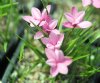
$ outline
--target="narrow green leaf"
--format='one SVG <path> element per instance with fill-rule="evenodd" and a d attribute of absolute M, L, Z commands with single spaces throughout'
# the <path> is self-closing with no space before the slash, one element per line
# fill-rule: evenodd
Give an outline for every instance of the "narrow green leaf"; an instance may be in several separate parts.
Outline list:
<path fill-rule="evenodd" d="M 23 55 L 24 51 L 25 43 L 23 43 L 20 49 L 20 53 L 19 60 L 20 62 L 23 58 Z"/>
<path fill-rule="evenodd" d="M 0 14 L 0 17 L 7 16 L 7 13 L 3 13 L 5 14 Z"/>
<path fill-rule="evenodd" d="M 13 5 L 17 5 L 18 3 L 19 2 L 14 2 L 16 3 L 8 4 L 0 6 L 0 9 L 2 9 L 10 7 Z"/>
<path fill-rule="evenodd" d="M 24 42 L 28 47 L 34 51 L 34 52 L 38 57 L 39 58 L 43 59 L 44 57 L 45 59 L 45 55 L 38 50 L 36 46 L 32 46 L 28 41 L 22 38 L 16 34 L 18 38 L 20 38 L 23 42 L 24 40 Z"/>
<path fill-rule="evenodd" d="M 59 19 L 58 23 L 58 27 L 61 32 L 62 30 L 62 23 L 61 25 L 63 18 L 63 11 Z"/>
<path fill-rule="evenodd" d="M 73 59 L 73 62 L 84 58 L 90 55 L 88 54 L 86 55 L 82 55 Z"/>
<path fill-rule="evenodd" d="M 93 43 L 96 39 L 100 38 L 100 30 L 96 31 L 90 39 L 90 43 Z"/>
<path fill-rule="evenodd" d="M 7 42 L 4 42 L 4 50 L 6 53 L 8 44 Z"/>

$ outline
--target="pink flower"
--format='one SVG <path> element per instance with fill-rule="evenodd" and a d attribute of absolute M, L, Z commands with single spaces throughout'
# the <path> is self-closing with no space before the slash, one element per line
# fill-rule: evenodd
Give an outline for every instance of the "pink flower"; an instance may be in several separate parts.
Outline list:
<path fill-rule="evenodd" d="M 64 56 L 63 52 L 60 50 L 54 50 L 56 51 L 49 49 L 46 48 L 45 51 L 46 55 L 48 59 L 46 62 L 47 64 L 51 66 L 50 73 L 53 77 L 57 76 L 58 73 L 65 74 L 69 73 L 68 72 L 68 68 L 66 67 L 72 63 L 72 59 L 69 58 Z"/>
<path fill-rule="evenodd" d="M 52 49 L 59 49 L 62 43 L 64 38 L 64 34 L 60 33 L 59 31 L 55 29 L 54 31 L 53 29 L 49 35 L 49 38 L 43 37 L 45 38 L 41 38 L 43 44 L 45 44 L 47 48 Z"/>
<path fill-rule="evenodd" d="M 82 3 L 84 7 L 92 4 L 94 7 L 99 8 L 100 8 L 100 0 L 82 0 Z"/>
<path fill-rule="evenodd" d="M 46 11 L 46 9 L 43 10 L 41 13 L 39 9 L 34 7 L 32 8 L 31 13 L 32 13 L 32 16 L 23 16 L 23 18 L 26 21 L 31 24 L 30 25 L 31 27 L 34 27 L 34 24 L 36 25 L 43 26 L 45 22 L 45 20 L 49 20 L 50 19 L 50 16 L 47 14 L 47 11 L 48 11 L 48 13 L 50 13 L 51 6 L 49 5 L 46 8 L 47 8 L 47 11 Z M 33 23 L 35 23 L 33 24 Z"/>
<path fill-rule="evenodd" d="M 23 19 L 29 23 L 30 23 L 30 26 L 33 27 L 34 27 L 34 23 L 36 25 L 42 26 L 46 23 L 50 21 L 51 19 L 50 15 L 49 15 L 51 7 L 49 4 L 46 8 L 47 8 L 47 12 L 45 8 L 41 13 L 40 10 L 34 7 L 33 7 L 31 11 L 32 15 L 33 16 L 23 16 Z M 36 34 L 34 35 L 34 39 L 39 39 L 43 37 L 44 36 L 42 32 L 40 31 L 36 32 Z M 54 28 L 55 27 L 52 22 L 51 24 L 50 22 L 50 26 L 52 26 L 49 28 Z M 54 20 L 54 22 L 55 22 L 55 21 Z"/>
<path fill-rule="evenodd" d="M 50 20 L 43 25 L 43 30 L 47 32 L 49 32 L 53 30 L 54 30 L 57 25 L 57 20 Z"/>
<path fill-rule="evenodd" d="M 84 15 L 85 15 L 85 11 L 82 11 L 78 12 L 77 8 L 73 7 L 72 8 L 72 9 L 70 13 L 66 13 L 65 16 L 68 20 L 68 22 L 65 22 L 63 25 L 68 28 L 72 28 L 76 27 L 83 28 L 87 28 L 91 26 L 92 25 L 91 22 L 87 21 L 83 21 Z"/>

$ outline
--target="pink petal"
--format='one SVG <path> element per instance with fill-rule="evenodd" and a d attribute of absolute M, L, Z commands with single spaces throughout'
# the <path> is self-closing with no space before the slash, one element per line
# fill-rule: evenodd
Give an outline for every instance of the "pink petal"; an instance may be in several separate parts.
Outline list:
<path fill-rule="evenodd" d="M 64 55 L 62 51 L 61 50 L 57 50 L 56 48 L 55 53 L 55 57 L 57 61 L 58 62 L 62 62 L 64 59 Z"/>
<path fill-rule="evenodd" d="M 57 66 L 56 65 L 56 63 L 54 59 L 48 59 L 46 62 L 47 64 L 53 67 Z"/>
<path fill-rule="evenodd" d="M 82 3 L 84 7 L 85 7 L 91 4 L 92 2 L 92 0 L 82 0 Z"/>
<path fill-rule="evenodd" d="M 33 20 L 31 22 L 34 27 L 34 24 L 37 25 L 39 24 L 40 21 L 39 20 Z M 35 23 L 33 24 L 33 23 Z"/>
<path fill-rule="evenodd" d="M 68 72 L 68 68 L 63 64 L 59 63 L 58 65 L 57 63 L 57 69 L 59 72 L 59 73 L 63 74 L 67 74 Z"/>
<path fill-rule="evenodd" d="M 50 49 L 55 49 L 55 46 L 50 43 L 49 43 L 45 46 Z"/>
<path fill-rule="evenodd" d="M 55 29 L 51 31 L 52 33 L 56 34 L 60 34 L 60 31 L 56 29 Z"/>
<path fill-rule="evenodd" d="M 50 72 L 50 73 L 52 76 L 53 77 L 57 76 L 59 72 L 58 73 L 57 67 L 51 67 Z"/>
<path fill-rule="evenodd" d="M 39 24 L 39 20 L 36 20 L 32 16 L 23 16 L 23 18 L 26 21 L 29 22 L 31 27 L 34 27 L 34 24 L 37 25 Z M 35 23 L 33 24 L 33 23 Z"/>
<path fill-rule="evenodd" d="M 51 28 L 49 29 L 54 29 L 57 25 L 57 20 L 52 20 L 50 23 L 49 27 Z"/>
<path fill-rule="evenodd" d="M 47 14 L 47 12 L 48 10 L 48 13 L 50 13 L 51 7 L 51 5 L 48 5 L 47 8 L 46 6 L 47 10 L 46 12 L 46 9 L 43 10 L 42 12 L 42 16 L 46 16 Z"/>
<path fill-rule="evenodd" d="M 77 8 L 76 7 L 72 7 L 71 13 L 73 13 L 71 14 L 75 16 L 78 12 Z"/>
<path fill-rule="evenodd" d="M 46 15 L 45 18 L 46 22 L 50 23 L 49 22 L 53 19 L 52 18 L 50 15 Z"/>
<path fill-rule="evenodd" d="M 73 27 L 72 23 L 68 22 L 64 22 L 66 23 L 63 23 L 63 26 L 67 28 L 73 28 Z"/>
<path fill-rule="evenodd" d="M 68 58 L 70 57 L 65 57 L 65 61 L 64 59 L 62 63 L 66 65 L 67 66 L 71 64 L 72 63 L 72 59 Z"/>
<path fill-rule="evenodd" d="M 92 24 L 92 23 L 88 21 L 84 21 L 80 23 L 77 25 L 81 28 L 87 28 L 91 26 Z"/>
<path fill-rule="evenodd" d="M 22 18 L 26 21 L 30 23 L 33 19 L 34 20 L 32 16 L 23 16 Z"/>
<path fill-rule="evenodd" d="M 41 17 L 41 13 L 40 10 L 34 7 L 33 7 L 31 11 L 32 15 L 34 18 L 34 19 L 38 19 L 38 21 Z"/>
<path fill-rule="evenodd" d="M 45 8 L 47 8 L 48 13 L 50 13 L 51 7 L 51 5 L 49 5 Z"/>
<path fill-rule="evenodd" d="M 43 26 L 44 31 L 49 31 L 49 25 L 46 21 L 45 24 Z"/>
<path fill-rule="evenodd" d="M 42 32 L 38 31 L 34 36 L 34 39 L 39 39 L 43 37 L 44 36 Z"/>
<path fill-rule="evenodd" d="M 74 22 L 74 18 L 72 14 L 68 13 L 66 13 L 65 16 L 69 22 Z"/>
<path fill-rule="evenodd" d="M 59 39 L 55 47 L 59 49 L 62 43 L 64 38 L 64 34 L 60 34 L 60 35 Z"/>
<path fill-rule="evenodd" d="M 82 11 L 78 13 L 74 23 L 72 24 L 76 24 L 82 21 L 85 14 L 85 11 Z"/>
<path fill-rule="evenodd" d="M 49 43 L 49 39 L 44 37 L 45 38 L 41 38 L 42 43 L 46 45 Z"/>
<path fill-rule="evenodd" d="M 55 59 L 55 54 L 54 50 L 53 50 L 46 48 L 45 51 L 46 55 L 48 59 Z"/>
<path fill-rule="evenodd" d="M 61 44 L 63 42 L 64 38 L 64 34 L 63 33 L 61 34 L 60 35 L 59 39 L 58 44 Z"/>
<path fill-rule="evenodd" d="M 41 26 L 45 25 L 46 21 L 42 21 L 39 26 Z"/>
<path fill-rule="evenodd" d="M 49 34 L 50 43 L 54 45 L 56 45 L 59 38 L 59 35 L 56 33 L 51 31 L 50 36 Z"/>
<path fill-rule="evenodd" d="M 92 2 L 94 7 L 99 8 L 100 8 L 100 0 L 93 0 L 93 2 Z"/>

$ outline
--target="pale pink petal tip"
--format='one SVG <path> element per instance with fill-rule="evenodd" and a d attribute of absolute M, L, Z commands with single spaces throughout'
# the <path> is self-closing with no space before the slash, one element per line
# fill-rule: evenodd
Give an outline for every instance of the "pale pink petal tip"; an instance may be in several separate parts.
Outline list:
<path fill-rule="evenodd" d="M 38 31 L 34 36 L 34 39 L 39 39 L 43 37 L 44 36 L 42 32 Z"/>
<path fill-rule="evenodd" d="M 63 26 L 67 28 L 73 28 L 73 27 L 72 23 L 68 22 L 64 22 L 66 23 L 63 23 Z"/>
<path fill-rule="evenodd" d="M 82 3 L 84 7 L 85 7 L 91 4 L 92 2 L 92 0 L 82 0 Z"/>
<path fill-rule="evenodd" d="M 88 21 L 84 21 L 80 23 L 77 25 L 81 28 L 87 28 L 92 26 L 92 23 Z"/>
<path fill-rule="evenodd" d="M 45 8 L 47 8 L 48 13 L 50 13 L 51 7 L 51 5 L 49 5 Z"/>
<path fill-rule="evenodd" d="M 57 20 L 53 20 L 50 24 L 51 25 L 49 25 L 51 29 L 54 29 L 57 25 L 58 20 L 57 22 Z"/>
<path fill-rule="evenodd" d="M 100 0 L 93 0 L 93 6 L 97 8 L 100 8 Z"/>
<path fill-rule="evenodd" d="M 35 19 L 40 19 L 41 17 L 41 13 L 39 9 L 34 7 L 33 7 L 31 11 L 32 15 Z"/>

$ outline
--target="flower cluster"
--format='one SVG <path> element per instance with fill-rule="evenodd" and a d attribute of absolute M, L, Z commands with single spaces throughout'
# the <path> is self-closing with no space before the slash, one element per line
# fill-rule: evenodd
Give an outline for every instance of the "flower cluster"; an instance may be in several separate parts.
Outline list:
<path fill-rule="evenodd" d="M 68 72 L 68 66 L 72 63 L 72 59 L 67 56 L 64 56 L 64 54 L 62 50 L 60 48 L 63 42 L 64 38 L 64 33 L 61 33 L 57 28 L 56 30 L 57 24 L 57 20 L 53 19 L 52 18 L 50 15 L 51 6 L 49 4 L 41 13 L 40 10 L 34 7 L 33 7 L 31 11 L 32 15 L 33 16 L 23 16 L 23 19 L 29 23 L 31 27 L 39 26 L 38 27 L 42 29 L 38 31 L 37 31 L 35 35 L 34 34 L 34 39 L 40 39 L 45 46 L 46 46 L 45 51 L 45 52 L 47 59 L 46 63 L 50 66 L 51 66 L 50 70 L 50 74 L 54 77 L 58 75 L 58 73 L 65 74 L 69 73 Z M 91 26 L 92 24 L 91 22 L 87 21 L 83 21 L 84 15 L 85 15 L 85 11 L 80 11 L 79 13 L 76 7 L 72 7 L 71 12 L 69 13 L 65 13 L 65 17 L 66 17 L 68 21 L 63 23 L 63 26 L 67 28 L 87 28 Z M 45 36 L 45 34 L 46 32 L 47 36 Z"/>

